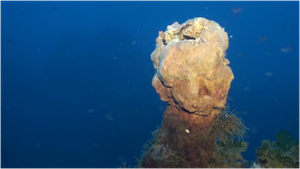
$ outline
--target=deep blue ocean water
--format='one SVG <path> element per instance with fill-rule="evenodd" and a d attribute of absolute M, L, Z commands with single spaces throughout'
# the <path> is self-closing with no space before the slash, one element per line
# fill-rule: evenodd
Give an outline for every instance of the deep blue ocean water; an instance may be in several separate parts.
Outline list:
<path fill-rule="evenodd" d="M 160 30 L 165 31 L 167 26 L 177 22 L 181 23 L 196 17 L 204 17 L 220 24 L 230 36 L 227 54 L 235 78 L 232 82 L 228 98 L 228 102 L 231 108 L 236 110 L 249 129 L 244 139 L 250 143 L 247 152 L 243 153 L 244 158 L 250 161 L 256 159 L 255 151 L 264 139 L 274 140 L 277 132 L 283 129 L 293 134 L 295 138 L 299 139 L 299 2 L 1 2 L 1 167 L 118 167 L 125 161 L 132 167 L 136 164 L 134 156 L 139 157 L 144 143 L 152 138 L 151 134 L 161 123 L 166 104 L 162 102 L 151 83 L 155 71 L 149 54 L 155 49 L 155 40 Z"/>

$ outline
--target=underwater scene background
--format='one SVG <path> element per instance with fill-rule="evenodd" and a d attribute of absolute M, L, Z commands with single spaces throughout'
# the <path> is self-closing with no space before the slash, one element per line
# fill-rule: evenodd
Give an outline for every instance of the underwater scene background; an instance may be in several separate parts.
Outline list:
<path fill-rule="evenodd" d="M 261 146 L 263 140 L 275 141 L 277 133 L 284 130 L 292 134 L 293 139 L 299 140 L 299 2 L 95 2 L 1 2 L 1 7 L 1 160 L 1 167 L 119 167 L 126 161 L 126 165 L 132 167 L 137 164 L 135 157 L 139 158 L 144 144 L 152 138 L 151 132 L 161 125 L 163 113 L 168 105 L 159 98 L 151 82 L 155 72 L 150 56 L 155 48 L 155 41 L 159 31 L 165 31 L 167 27 L 175 22 L 181 23 L 196 17 L 202 17 L 217 22 L 229 35 L 229 47 L 226 52 L 234 76 L 227 99 L 230 110 L 234 110 L 248 129 L 243 140 L 249 143 L 247 151 L 242 153 L 244 160 L 257 162 L 256 150 Z M 290 135 L 280 133 L 286 138 L 290 139 Z"/>

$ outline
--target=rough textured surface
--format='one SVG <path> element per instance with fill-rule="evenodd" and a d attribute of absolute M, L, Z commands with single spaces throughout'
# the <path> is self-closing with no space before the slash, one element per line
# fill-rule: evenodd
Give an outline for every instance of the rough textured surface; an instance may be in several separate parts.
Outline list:
<path fill-rule="evenodd" d="M 204 18 L 196 18 L 179 25 L 177 22 L 167 27 L 167 31 L 161 32 L 156 40 L 157 45 L 155 50 L 151 56 L 156 72 L 153 78 L 152 83 L 161 99 L 169 104 L 164 114 L 161 128 L 154 136 L 154 140 L 144 153 L 141 163 L 143 167 L 205 167 L 212 166 L 212 161 L 216 153 L 215 142 L 217 138 L 214 134 L 214 121 L 216 117 L 225 107 L 227 96 L 233 76 L 231 68 L 227 66 L 229 62 L 225 57 L 225 52 L 228 47 L 228 38 L 227 34 L 216 22 L 207 20 Z M 222 166 L 217 163 L 216 166 Z"/>
<path fill-rule="evenodd" d="M 163 101 L 165 101 L 179 109 L 200 115 L 216 114 L 220 112 L 220 109 L 224 108 L 226 103 L 226 99 L 233 76 L 231 68 L 227 66 L 229 62 L 225 57 L 225 52 L 228 47 L 228 37 L 226 32 L 216 22 L 207 20 L 204 18 L 196 18 L 179 25 L 177 22 L 167 27 L 167 31 L 163 32 L 159 32 L 159 36 L 156 40 L 157 45 L 155 51 L 151 54 L 151 58 L 154 63 L 154 68 L 156 69 L 156 73 L 153 79 L 152 83 Z"/>

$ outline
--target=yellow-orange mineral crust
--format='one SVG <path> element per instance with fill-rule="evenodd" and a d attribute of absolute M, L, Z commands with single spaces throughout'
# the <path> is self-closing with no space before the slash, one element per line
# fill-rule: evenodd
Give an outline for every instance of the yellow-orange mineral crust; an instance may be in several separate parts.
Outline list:
<path fill-rule="evenodd" d="M 215 115 L 219 113 L 221 109 L 225 107 L 227 97 L 231 82 L 234 78 L 230 67 L 228 66 L 229 62 L 225 57 L 228 46 L 228 36 L 224 29 L 220 27 L 218 23 L 200 17 L 193 19 L 187 21 L 181 25 L 176 22 L 168 27 L 165 32 L 159 32 L 159 36 L 156 40 L 156 50 L 150 55 L 157 73 L 153 77 L 152 83 L 162 100 L 167 102 L 172 106 L 184 111 L 198 115 L 209 116 L 211 113 Z"/>

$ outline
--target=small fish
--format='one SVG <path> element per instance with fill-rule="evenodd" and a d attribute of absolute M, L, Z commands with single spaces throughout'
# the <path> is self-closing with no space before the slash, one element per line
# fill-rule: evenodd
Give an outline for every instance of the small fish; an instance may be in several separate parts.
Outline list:
<path fill-rule="evenodd" d="M 272 53 L 268 52 L 265 52 L 265 55 L 268 56 L 272 56 Z"/>
<path fill-rule="evenodd" d="M 290 46 L 285 46 L 287 47 L 282 47 L 280 50 L 281 52 L 286 53 L 290 52 L 292 49 Z"/>
<path fill-rule="evenodd" d="M 53 6 L 55 7 L 52 7 L 53 12 L 54 11 L 57 11 L 57 7 Z"/>
<path fill-rule="evenodd" d="M 265 36 L 261 37 L 258 39 L 259 44 L 260 43 L 267 40 L 267 37 Z"/>
<path fill-rule="evenodd" d="M 237 8 L 233 8 L 232 11 L 235 15 L 236 14 L 242 11 L 242 8 L 240 7 L 235 7 Z"/>
<path fill-rule="evenodd" d="M 243 114 L 247 115 L 248 113 L 246 111 L 242 111 Z"/>
<path fill-rule="evenodd" d="M 14 45 L 14 42 L 10 40 L 8 40 L 5 42 L 9 45 Z"/>
<path fill-rule="evenodd" d="M 109 113 L 105 115 L 106 118 L 110 120 L 114 120 L 114 117 L 110 114 L 112 113 Z"/>
<path fill-rule="evenodd" d="M 93 113 L 97 110 L 94 108 L 90 108 L 88 111 L 88 113 Z"/>
<path fill-rule="evenodd" d="M 268 76 L 273 76 L 273 73 L 271 72 L 265 72 L 265 75 Z"/>
<path fill-rule="evenodd" d="M 231 96 L 227 96 L 227 100 L 233 101 L 233 98 Z"/>
<path fill-rule="evenodd" d="M 243 89 L 246 91 L 250 90 L 251 88 L 248 86 L 247 86 Z"/>

